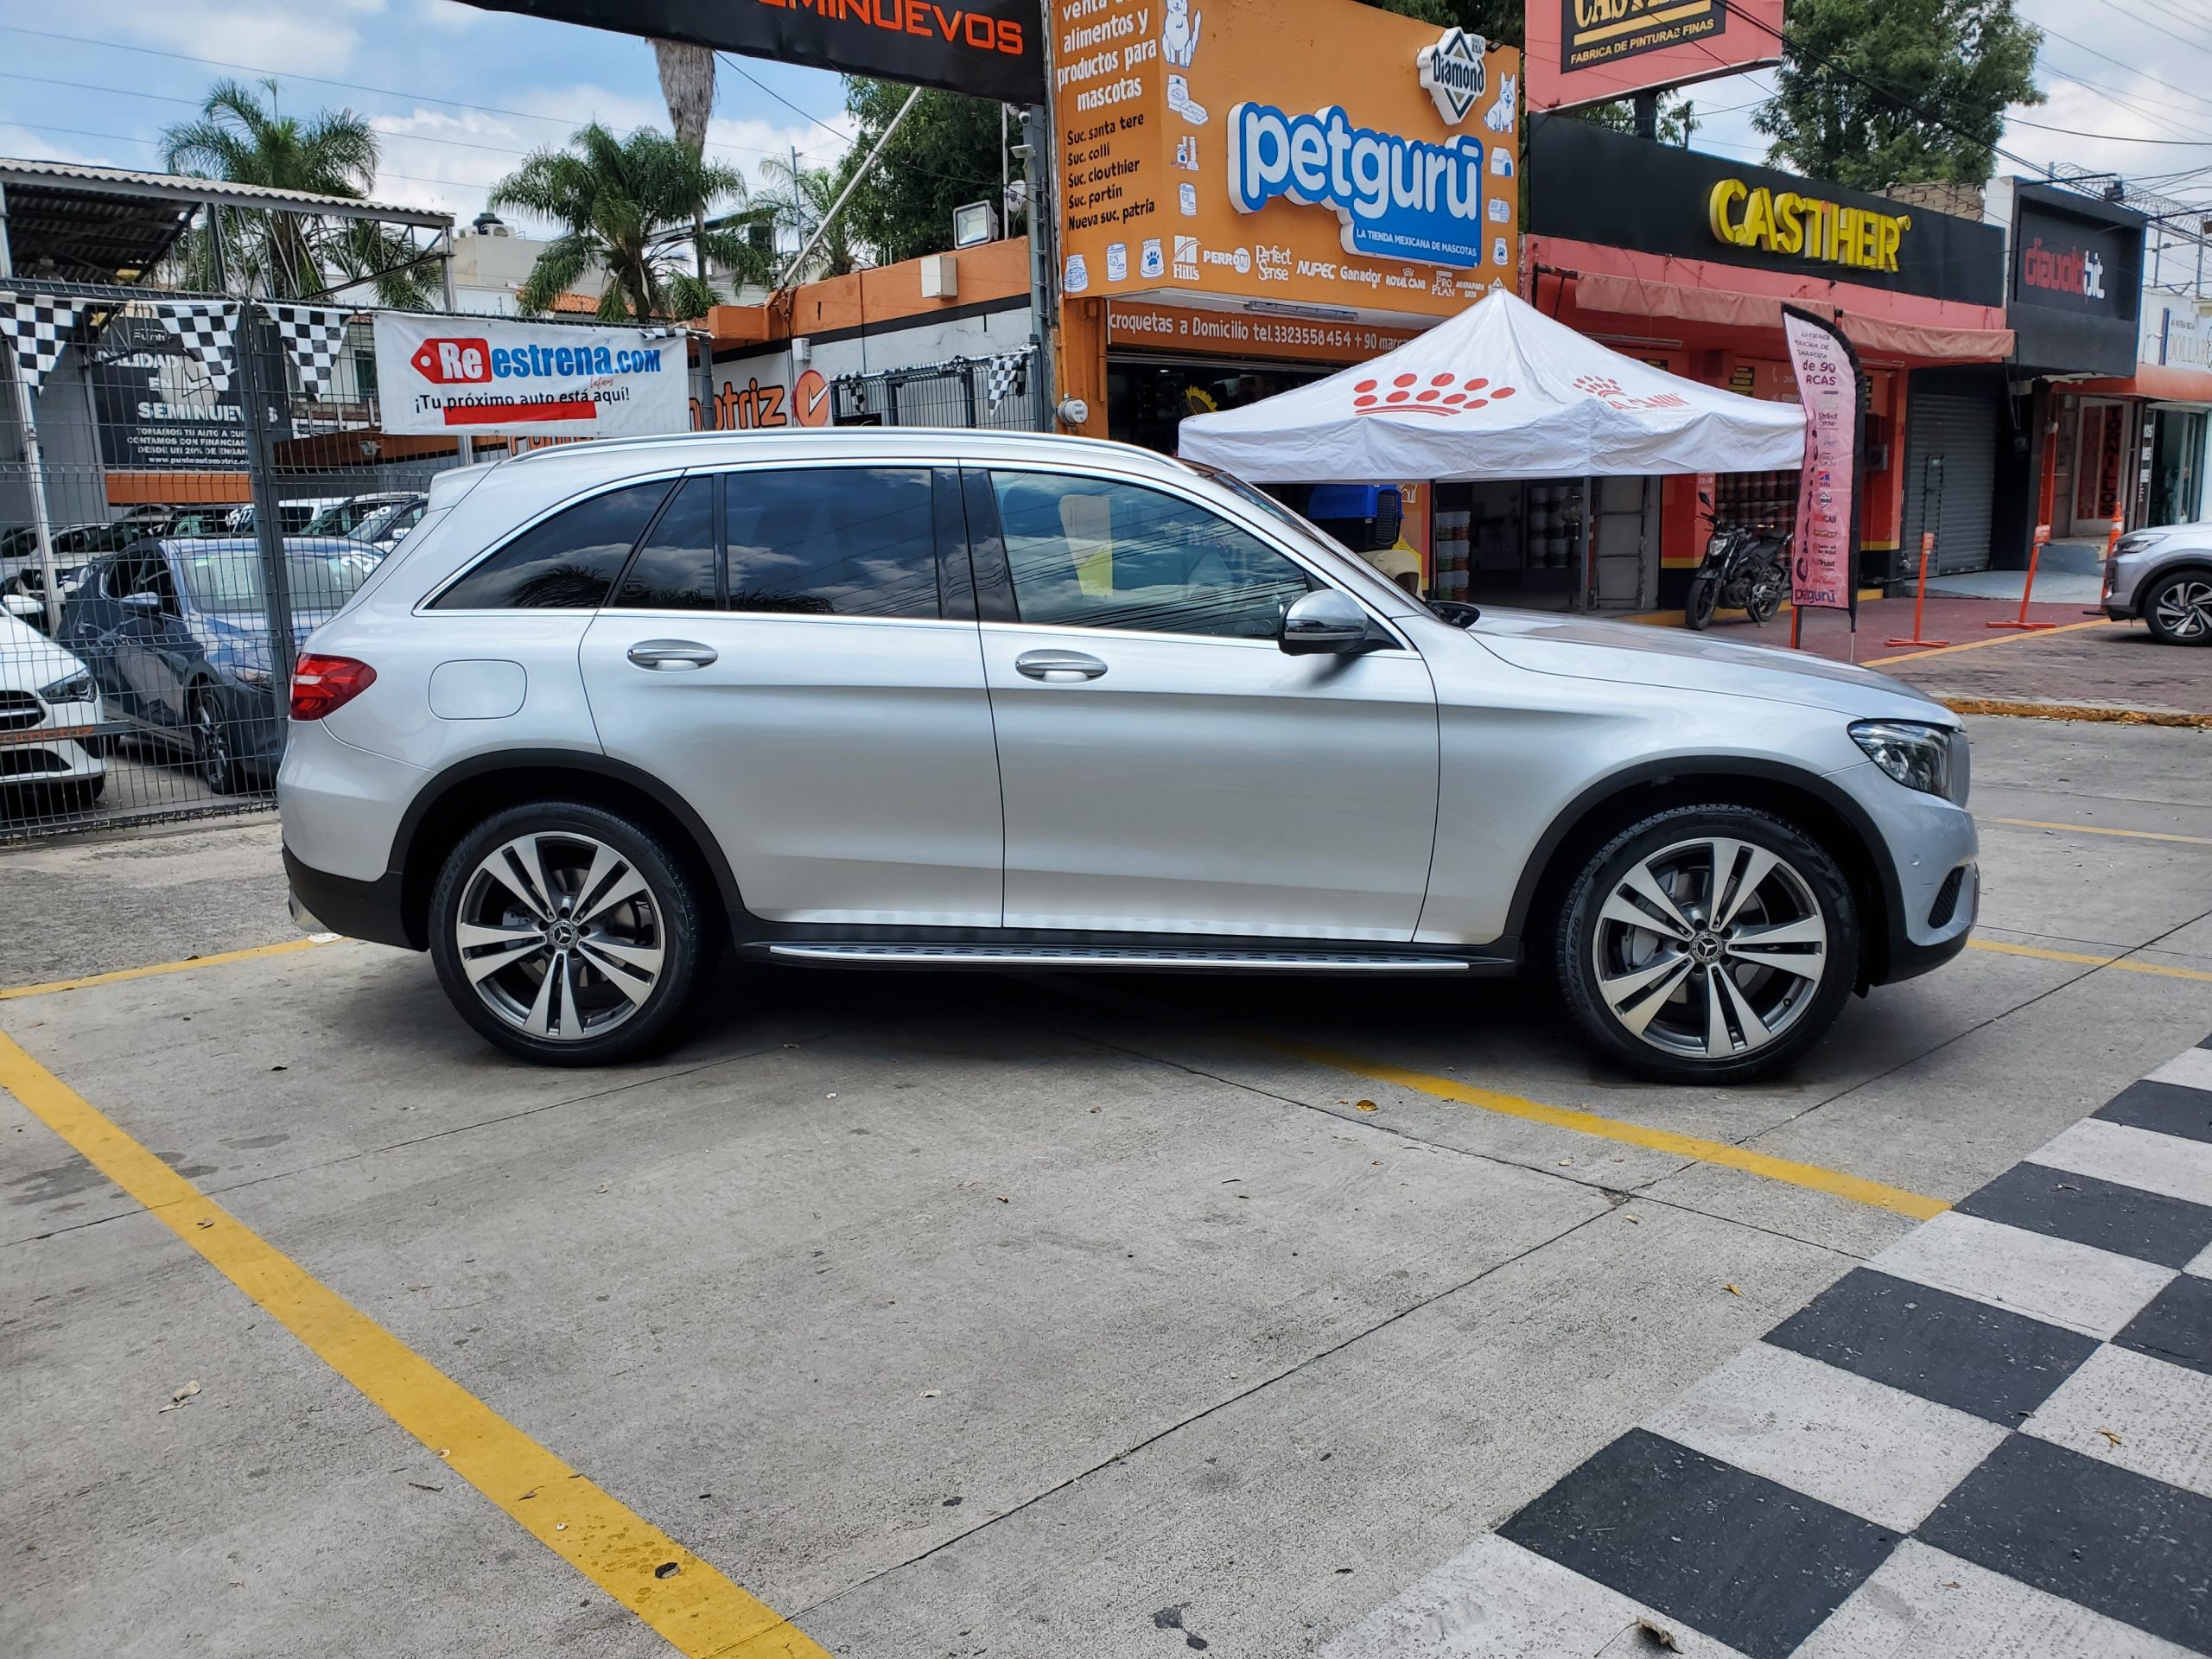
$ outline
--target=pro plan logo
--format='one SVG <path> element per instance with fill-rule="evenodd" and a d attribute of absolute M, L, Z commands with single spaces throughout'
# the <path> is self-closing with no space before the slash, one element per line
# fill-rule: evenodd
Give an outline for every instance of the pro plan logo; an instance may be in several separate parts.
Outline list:
<path fill-rule="evenodd" d="M 1461 124 L 1470 115 L 1486 89 L 1486 41 L 1456 26 L 1447 29 L 1434 45 L 1422 48 L 1417 55 L 1419 83 L 1430 94 L 1442 118 L 1449 126 Z"/>
<path fill-rule="evenodd" d="M 1680 394 L 1670 392 L 1636 395 L 1629 394 L 1618 381 L 1608 376 L 1582 375 L 1572 383 L 1576 389 L 1616 410 L 1629 410 L 1688 407 L 1688 400 Z"/>
<path fill-rule="evenodd" d="M 1355 414 L 1411 413 L 1446 416 L 1478 410 L 1516 395 L 1512 386 L 1494 386 L 1486 378 L 1462 378 L 1449 371 L 1426 375 L 1408 372 L 1393 376 L 1386 388 L 1379 378 L 1364 378 L 1355 383 L 1352 405 Z"/>
<path fill-rule="evenodd" d="M 436 385 L 483 384 L 493 378 L 488 340 L 480 338 L 433 338 L 424 340 L 410 359 L 411 365 L 426 379 Z"/>

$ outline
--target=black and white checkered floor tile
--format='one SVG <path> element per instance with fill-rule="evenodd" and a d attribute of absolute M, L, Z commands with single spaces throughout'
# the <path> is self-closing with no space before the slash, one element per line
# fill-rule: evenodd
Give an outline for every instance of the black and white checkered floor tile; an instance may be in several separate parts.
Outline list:
<path fill-rule="evenodd" d="M 2212 1655 L 2212 1039 L 2208 1039 L 1856 1269 L 1645 1423 L 1612 1442 L 1497 1529 L 1330 1644 L 1324 1659 L 1521 1659 L 1662 1652 L 1755 1659 L 1936 1659 L 2015 1654 L 2103 1659 Z"/>

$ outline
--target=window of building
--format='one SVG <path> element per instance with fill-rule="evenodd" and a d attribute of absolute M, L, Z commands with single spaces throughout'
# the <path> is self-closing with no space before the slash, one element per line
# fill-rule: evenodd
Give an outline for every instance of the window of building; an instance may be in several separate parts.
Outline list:
<path fill-rule="evenodd" d="M 625 486 L 590 499 L 556 513 L 514 537 L 467 574 L 435 601 L 436 609 L 595 608 L 604 603 L 617 576 L 671 485 L 664 479 Z"/>
<path fill-rule="evenodd" d="M 1273 639 L 1285 607 L 1313 586 L 1302 568 L 1281 553 L 1203 506 L 1155 490 L 1096 480 L 1024 473 L 997 473 L 993 477 L 1017 608 L 1024 622 L 1229 638 Z"/>
<path fill-rule="evenodd" d="M 912 618 L 939 617 L 931 477 L 927 469 L 837 467 L 732 473 L 726 479 L 727 592 L 729 609 L 759 613 Z"/>

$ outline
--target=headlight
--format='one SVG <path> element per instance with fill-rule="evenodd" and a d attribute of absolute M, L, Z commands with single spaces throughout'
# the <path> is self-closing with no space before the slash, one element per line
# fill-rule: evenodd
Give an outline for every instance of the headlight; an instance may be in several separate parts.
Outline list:
<path fill-rule="evenodd" d="M 39 689 L 39 696 L 48 703 L 62 704 L 92 701 L 96 694 L 94 682 L 88 670 L 81 670 Z"/>
<path fill-rule="evenodd" d="M 231 671 L 233 677 L 245 685 L 257 689 L 265 689 L 270 684 L 272 677 L 268 668 L 257 666 L 234 667 Z"/>
<path fill-rule="evenodd" d="M 1849 733 L 1859 747 L 1893 779 L 1908 787 L 1943 797 L 1962 805 L 1966 780 L 1963 736 L 1948 728 L 1901 721 L 1868 721 L 1852 723 Z"/>
<path fill-rule="evenodd" d="M 2119 558 L 2149 551 L 2164 539 L 2161 533 L 2139 531 L 2123 536 L 2115 544 L 2113 557 Z"/>

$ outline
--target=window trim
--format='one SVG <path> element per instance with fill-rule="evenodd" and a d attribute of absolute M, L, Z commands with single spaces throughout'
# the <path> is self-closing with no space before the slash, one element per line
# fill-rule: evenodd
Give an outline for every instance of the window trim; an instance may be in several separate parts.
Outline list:
<path fill-rule="evenodd" d="M 473 617 L 523 614 L 522 607 L 441 607 L 439 602 L 444 595 L 517 540 L 563 512 L 607 494 L 654 482 L 679 483 L 689 469 L 680 467 L 647 471 L 605 480 L 550 505 L 470 559 L 414 603 L 410 613 L 417 615 L 434 611 L 442 615 Z M 634 541 L 620 569 L 625 572 L 645 534 L 648 532 L 675 492 L 671 489 Z M 534 613 L 596 616 L 605 606 L 588 608 L 530 607 Z"/>
<path fill-rule="evenodd" d="M 1082 465 L 1047 465 L 1026 459 L 1001 463 L 990 460 L 963 464 L 963 475 L 979 480 L 981 488 L 968 488 L 971 550 L 975 543 L 979 495 L 989 512 L 989 550 L 974 558 L 980 616 L 984 624 L 1092 635 L 1214 644 L 1258 645 L 1279 651 L 1279 641 L 1239 636 L 1091 626 L 1082 624 L 1032 620 L 1020 618 L 998 514 L 994 474 L 1023 474 L 1051 478 L 1079 478 L 1160 493 L 1226 521 L 1290 562 L 1323 588 L 1351 597 L 1392 642 L 1363 655 L 1389 651 L 1419 656 L 1404 632 L 1365 599 L 1255 520 L 1163 480 Z"/>

